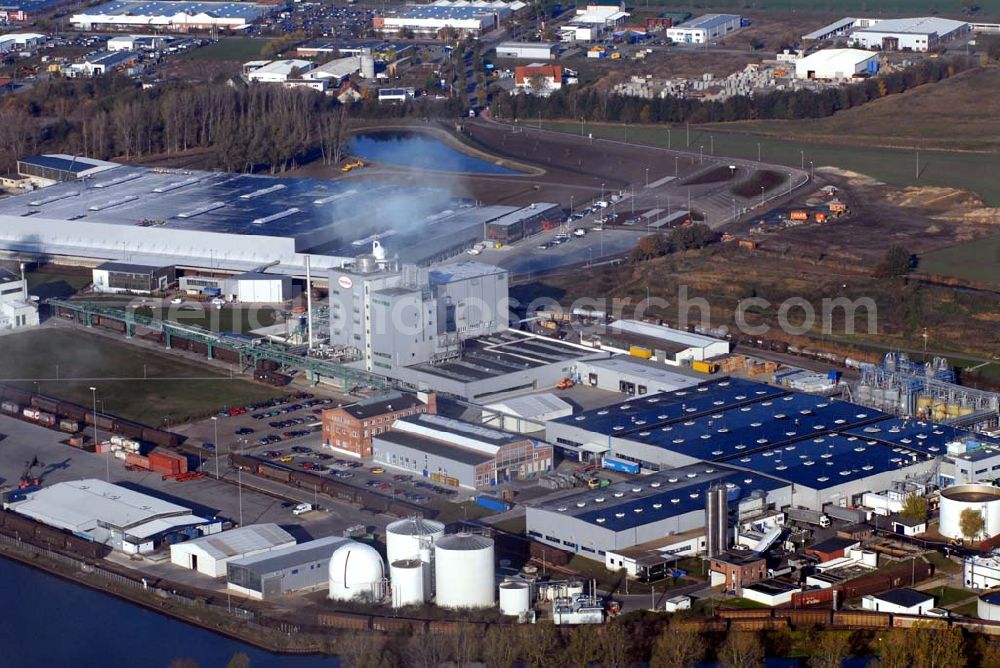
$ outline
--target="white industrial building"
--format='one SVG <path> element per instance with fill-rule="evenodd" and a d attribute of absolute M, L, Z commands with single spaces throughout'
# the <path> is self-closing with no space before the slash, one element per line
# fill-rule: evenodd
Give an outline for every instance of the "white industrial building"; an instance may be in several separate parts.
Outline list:
<path fill-rule="evenodd" d="M 373 18 L 373 25 L 376 31 L 385 35 L 395 35 L 401 31 L 411 31 L 417 35 L 425 37 L 436 37 L 442 29 L 451 29 L 461 36 L 477 36 L 496 29 L 500 21 L 510 16 L 510 10 L 498 10 L 491 7 L 469 6 L 405 5 L 393 14 Z"/>
<path fill-rule="evenodd" d="M 170 546 L 171 563 L 212 577 L 222 577 L 227 574 L 227 563 L 256 555 L 295 546 L 296 542 L 295 538 L 274 523 L 240 527 L 224 532 L 180 543 L 176 543 Z"/>
<path fill-rule="evenodd" d="M 346 538 L 332 536 L 304 542 L 289 547 L 230 561 L 226 565 L 227 587 L 237 593 L 261 600 L 270 600 L 292 592 L 305 591 L 326 587 L 329 580 L 329 562 L 335 550 L 344 544 L 353 542 Z"/>
<path fill-rule="evenodd" d="M 879 594 L 866 595 L 862 599 L 862 609 L 867 610 L 897 614 L 920 615 L 926 615 L 934 606 L 934 599 L 931 595 L 908 588 L 893 589 Z"/>
<path fill-rule="evenodd" d="M 106 44 L 107 51 L 154 51 L 163 48 L 169 39 L 159 35 L 117 35 L 109 39 Z"/>
<path fill-rule="evenodd" d="M 482 412 L 482 423 L 507 431 L 519 433 L 526 433 L 544 430 L 546 421 L 572 415 L 574 406 L 550 393 L 541 393 L 511 398 L 484 406 Z"/>
<path fill-rule="evenodd" d="M 67 65 L 62 69 L 66 76 L 73 77 L 94 77 L 101 76 L 115 72 L 121 72 L 130 76 L 142 72 L 143 66 L 139 61 L 139 55 L 131 51 L 101 51 L 94 54 L 85 56 L 81 61 Z"/>
<path fill-rule="evenodd" d="M 141 27 L 180 32 L 218 28 L 225 28 L 233 30 L 243 30 L 260 18 L 273 11 L 275 7 L 247 2 L 114 0 L 97 6 L 87 8 L 71 16 L 70 23 L 79 30 L 122 29 Z"/>
<path fill-rule="evenodd" d="M 216 276 L 196 275 L 182 276 L 178 278 L 179 289 L 191 295 L 206 295 L 217 296 L 225 300 L 240 303 L 281 303 L 294 297 L 291 277 L 259 272 L 248 272 L 232 276 Z"/>
<path fill-rule="evenodd" d="M 306 60 L 296 59 L 285 59 L 270 61 L 253 61 L 244 65 L 244 71 L 248 80 L 252 82 L 267 83 L 284 83 L 292 79 L 299 79 L 315 67 L 315 63 Z"/>
<path fill-rule="evenodd" d="M 78 536 L 130 554 L 145 554 L 151 552 L 168 536 L 196 536 L 218 532 L 221 528 L 221 522 L 193 515 L 191 509 L 97 479 L 84 479 L 56 483 L 26 494 L 24 499 L 9 504 L 10 510 L 47 525 L 68 531 Z"/>
<path fill-rule="evenodd" d="M 704 375 L 679 367 L 669 367 L 629 355 L 616 355 L 608 359 L 582 360 L 575 364 L 573 378 L 575 382 L 600 389 L 639 396 L 677 390 L 698 385 L 707 379 Z"/>
<path fill-rule="evenodd" d="M 972 30 L 971 25 L 965 22 L 937 17 L 918 17 L 895 19 L 868 19 L 863 26 L 857 24 L 850 34 L 849 43 L 857 47 L 887 51 L 910 51 L 925 52 L 945 43 L 971 34 Z"/>
<path fill-rule="evenodd" d="M 47 35 L 32 33 L 9 33 L 0 35 L 0 53 L 7 53 L 15 51 L 26 52 L 31 52 L 49 40 Z"/>
<path fill-rule="evenodd" d="M 503 42 L 496 47 L 496 52 L 497 58 L 523 59 L 530 60 L 550 60 L 554 58 L 556 46 L 554 43 L 544 42 Z"/>
<path fill-rule="evenodd" d="M 19 175 L 28 179 L 32 187 L 43 188 L 63 182 L 93 177 L 103 172 L 121 166 L 116 163 L 79 156 L 64 154 L 47 154 L 22 158 L 17 161 L 17 170 Z M 29 206 L 42 206 L 50 201 L 47 196 L 36 195 L 28 199 Z M 73 197 L 80 193 L 70 189 L 64 196 Z"/>
<path fill-rule="evenodd" d="M 598 39 L 604 34 L 623 24 L 630 14 L 624 11 L 618 5 L 588 5 L 582 9 L 577 9 L 575 14 L 566 25 L 560 28 L 560 41 L 590 41 Z"/>
<path fill-rule="evenodd" d="M 26 279 L 0 267 L 0 331 L 10 329 L 17 329 L 35 326 L 40 323 L 38 304 L 29 297 Z"/>
<path fill-rule="evenodd" d="M 824 49 L 803 57 L 795 62 L 796 79 L 839 80 L 849 79 L 857 75 L 865 74 L 872 75 L 878 73 L 879 55 L 860 49 Z"/>
<path fill-rule="evenodd" d="M 340 82 L 357 73 L 364 79 L 375 79 L 375 61 L 370 51 L 357 56 L 352 56 L 335 59 L 311 69 L 303 74 L 303 80 L 326 80 L 332 85 Z"/>
<path fill-rule="evenodd" d="M 690 20 L 678 26 L 674 26 L 667 29 L 666 34 L 668 38 L 677 43 L 694 44 L 705 44 L 738 30 L 742 24 L 740 15 L 718 14 L 706 14 Z"/>
<path fill-rule="evenodd" d="M 638 320 L 623 319 L 611 322 L 596 340 L 603 349 L 626 354 L 634 346 L 646 348 L 652 352 L 652 359 L 670 365 L 681 365 L 695 360 L 700 361 L 730 353 L 730 345 L 728 341 Z"/>

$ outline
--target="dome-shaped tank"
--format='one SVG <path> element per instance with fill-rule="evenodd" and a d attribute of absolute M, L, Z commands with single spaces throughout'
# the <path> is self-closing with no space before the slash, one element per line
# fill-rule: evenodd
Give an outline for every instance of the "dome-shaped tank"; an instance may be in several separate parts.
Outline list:
<path fill-rule="evenodd" d="M 444 535 L 444 523 L 432 520 L 414 517 L 396 521 L 389 524 L 386 529 L 386 546 L 387 560 L 391 564 L 396 561 L 419 558 L 421 548 L 431 546 Z"/>
<path fill-rule="evenodd" d="M 499 603 L 502 614 L 512 616 L 519 616 L 530 609 L 530 588 L 528 584 L 523 582 L 505 582 L 500 585 L 499 590 Z"/>
<path fill-rule="evenodd" d="M 475 607 L 490 607 L 495 604 L 494 545 L 492 540 L 482 536 L 465 533 L 461 533 L 441 537 L 435 545 L 436 604 L 442 607 L 462 608 Z"/>
<path fill-rule="evenodd" d="M 336 600 L 349 600 L 357 598 L 372 600 L 380 600 L 384 595 L 384 586 L 385 570 L 383 560 L 377 551 L 370 546 L 360 543 L 352 542 L 341 546 L 335 550 L 329 563 L 329 598 Z"/>
<path fill-rule="evenodd" d="M 390 564 L 390 570 L 392 594 L 392 606 L 397 608 L 412 605 L 422 605 L 426 599 L 424 584 L 424 573 L 427 565 L 417 559 L 395 561 Z"/>

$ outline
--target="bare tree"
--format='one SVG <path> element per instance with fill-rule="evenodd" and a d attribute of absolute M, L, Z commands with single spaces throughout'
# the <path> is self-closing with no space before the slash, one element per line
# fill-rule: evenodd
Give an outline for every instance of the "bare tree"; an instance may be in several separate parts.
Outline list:
<path fill-rule="evenodd" d="M 493 626 L 484 634 L 482 648 L 483 658 L 487 668 L 510 668 L 514 663 L 517 657 L 516 638 L 510 626 Z"/>
<path fill-rule="evenodd" d="M 411 637 L 406 644 L 407 666 L 415 668 L 437 668 L 449 658 L 450 643 L 446 637 L 430 634 L 428 635 L 416 635 Z"/>
<path fill-rule="evenodd" d="M 900 628 L 891 630 L 879 638 L 877 647 L 878 663 L 878 668 L 908 668 L 910 664 L 911 649 L 909 641 L 909 631 Z"/>
<path fill-rule="evenodd" d="M 551 664 L 560 645 L 555 626 L 550 622 L 541 622 L 526 628 L 518 634 L 520 642 L 519 658 L 532 668 L 543 668 Z"/>
<path fill-rule="evenodd" d="M 850 646 L 850 634 L 846 632 L 825 631 L 820 633 L 808 663 L 809 668 L 840 668 L 844 659 L 848 654 Z"/>
<path fill-rule="evenodd" d="M 463 628 L 458 635 L 454 636 L 452 640 L 452 658 L 457 668 L 468 668 L 472 662 L 476 661 L 479 657 L 479 648 L 483 638 L 473 635 L 468 629 Z M 512 637 L 509 639 L 512 645 L 515 639 Z"/>
<path fill-rule="evenodd" d="M 355 633 L 341 637 L 334 647 L 342 664 L 346 668 L 382 668 L 388 658 L 383 638 L 370 633 Z"/>
<path fill-rule="evenodd" d="M 7 108 L 0 111 L 0 153 L 11 163 L 8 167 L 25 155 L 30 148 L 34 146 L 37 141 L 37 123 L 27 112 L 20 108 Z"/>
<path fill-rule="evenodd" d="M 591 663 L 598 660 L 601 654 L 601 645 L 597 635 L 592 628 L 584 625 L 573 628 L 569 642 L 564 650 L 563 655 L 568 666 L 577 667 L 586 667 Z"/>
<path fill-rule="evenodd" d="M 690 625 L 686 624 L 674 617 L 657 639 L 654 648 L 651 663 L 651 668 L 692 668 L 703 658 L 705 651 L 705 644 L 699 633 Z"/>
<path fill-rule="evenodd" d="M 721 668 L 756 668 L 763 665 L 763 647 L 758 636 L 754 633 L 732 629 L 720 649 L 718 657 Z"/>

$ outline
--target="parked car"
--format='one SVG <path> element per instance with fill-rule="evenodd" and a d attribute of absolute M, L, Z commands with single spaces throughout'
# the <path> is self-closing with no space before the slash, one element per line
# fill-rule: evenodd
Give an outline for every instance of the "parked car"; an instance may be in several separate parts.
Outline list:
<path fill-rule="evenodd" d="M 295 507 L 292 511 L 293 515 L 299 516 L 312 511 L 314 508 L 312 504 L 304 503 L 295 506 Z"/>

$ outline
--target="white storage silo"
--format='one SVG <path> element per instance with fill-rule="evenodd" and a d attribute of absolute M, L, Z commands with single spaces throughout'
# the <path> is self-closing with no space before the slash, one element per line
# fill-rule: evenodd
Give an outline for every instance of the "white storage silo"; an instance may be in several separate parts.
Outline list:
<path fill-rule="evenodd" d="M 385 572 L 383 560 L 377 551 L 370 546 L 352 541 L 337 548 L 329 561 L 329 598 L 336 600 L 350 600 L 354 599 L 381 600 L 384 596 Z"/>
<path fill-rule="evenodd" d="M 494 542 L 486 537 L 465 533 L 461 533 L 441 537 L 435 545 L 436 602 L 438 606 L 455 608 L 490 607 L 494 605 L 496 600 L 495 591 Z"/>
<path fill-rule="evenodd" d="M 505 615 L 514 616 L 519 616 L 529 610 L 531 606 L 530 595 L 530 588 L 528 584 L 523 582 L 503 582 L 499 588 L 499 602 L 501 613 Z"/>
<path fill-rule="evenodd" d="M 941 491 L 939 511 L 939 534 L 949 538 L 966 538 L 961 532 L 961 515 L 964 510 L 969 509 L 979 512 L 983 519 L 984 528 L 981 535 L 974 537 L 976 540 L 989 538 L 1000 534 L 1000 488 L 986 484 L 962 484 L 949 487 Z"/>
<path fill-rule="evenodd" d="M 413 517 L 397 521 L 389 524 L 386 529 L 386 549 L 387 561 L 391 564 L 397 561 L 419 558 L 421 547 L 427 547 L 431 546 L 444 535 L 444 524 L 433 520 Z"/>
<path fill-rule="evenodd" d="M 390 574 L 392 593 L 392 606 L 396 608 L 412 605 L 421 605 L 427 600 L 424 585 L 424 573 L 427 565 L 417 559 L 395 561 L 390 564 Z"/>

